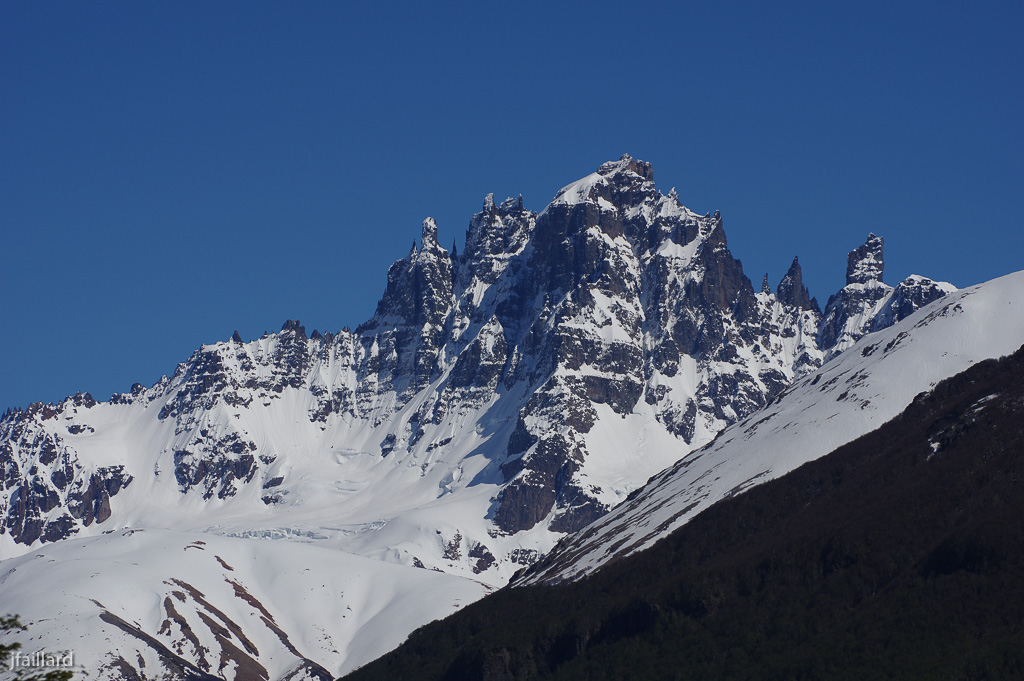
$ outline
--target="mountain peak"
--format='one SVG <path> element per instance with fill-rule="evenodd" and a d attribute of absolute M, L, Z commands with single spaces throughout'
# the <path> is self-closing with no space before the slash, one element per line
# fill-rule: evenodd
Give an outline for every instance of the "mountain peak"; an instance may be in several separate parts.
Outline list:
<path fill-rule="evenodd" d="M 573 205 L 583 203 L 601 203 L 602 198 L 607 200 L 616 187 L 638 187 L 648 182 L 653 182 L 653 171 L 651 163 L 637 160 L 625 153 L 618 161 L 612 161 L 601 164 L 596 171 L 577 181 L 562 188 L 556 195 L 551 204 Z"/>
<path fill-rule="evenodd" d="M 866 284 L 872 281 L 882 282 L 883 268 L 883 248 L 884 242 L 882 238 L 870 232 L 865 243 L 849 253 L 846 280 L 848 284 Z"/>
<path fill-rule="evenodd" d="M 631 172 L 648 181 L 653 181 L 653 169 L 651 163 L 635 159 L 628 154 L 623 154 L 618 161 L 610 161 L 602 164 L 598 169 L 597 173 L 603 176 L 609 176 L 623 172 Z"/>

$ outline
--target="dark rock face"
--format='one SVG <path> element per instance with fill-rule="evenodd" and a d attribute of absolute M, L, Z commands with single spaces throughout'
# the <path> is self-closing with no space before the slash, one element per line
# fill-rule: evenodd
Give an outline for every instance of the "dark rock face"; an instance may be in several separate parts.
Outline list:
<path fill-rule="evenodd" d="M 629 415 L 641 401 L 654 406 L 659 422 L 688 443 L 702 427 L 706 431 L 750 413 L 788 383 L 793 365 L 779 362 L 776 375 L 742 366 L 737 347 L 776 347 L 781 326 L 767 322 L 764 307 L 778 301 L 760 303 L 740 264 L 729 252 L 720 214 L 700 216 L 682 207 L 674 193 L 665 196 L 655 190 L 651 165 L 626 158 L 601 166 L 595 174 L 566 188 L 537 219 L 528 268 L 533 277 L 520 283 L 520 298 L 538 300 L 534 320 L 516 349 L 534 361 L 518 363 L 511 382 L 538 385 L 522 410 L 502 468 L 507 483 L 497 500 L 495 523 L 507 533 L 531 528 L 546 518 L 556 531 L 571 531 L 584 526 L 607 510 L 577 477 L 588 457 L 586 438 L 597 418 L 597 405 L 605 405 L 616 414 Z M 682 371 L 697 372 L 698 390 L 690 395 L 669 386 Z M 778 304 L 796 318 L 800 306 L 788 301 Z"/>
<path fill-rule="evenodd" d="M 37 540 L 54 541 L 73 535 L 81 528 L 106 521 L 111 516 L 110 499 L 133 480 L 120 465 L 88 469 L 80 463 L 76 451 L 65 443 L 63 438 L 47 431 L 43 422 L 54 420 L 54 415 L 46 416 L 47 410 L 29 410 L 25 412 L 12 412 L 0 422 L 0 465 L 4 474 L 0 486 L 0 513 L 3 519 L 3 529 L 18 543 L 31 544 Z M 66 408 L 87 410 L 96 404 L 89 395 L 69 398 L 61 406 Z"/>
<path fill-rule="evenodd" d="M 795 257 L 789 269 L 777 287 L 776 296 L 781 303 L 804 310 L 813 310 L 820 313 L 820 309 L 816 299 L 811 298 L 808 290 L 802 281 L 802 271 L 797 257 Z"/>
<path fill-rule="evenodd" d="M 433 218 L 423 221 L 420 242 L 389 268 L 385 289 L 372 318 L 353 330 L 308 335 L 300 321 L 288 320 L 279 332 L 245 343 L 236 332 L 227 342 L 202 347 L 156 385 L 112 397 L 111 406 L 154 410 L 169 432 L 164 469 L 181 493 L 226 500 L 255 483 L 265 504 L 280 503 L 287 491 L 265 483 L 279 475 L 270 470 L 279 453 L 261 449 L 240 418 L 245 412 L 280 409 L 292 393 L 300 394 L 309 424 L 322 432 L 343 421 L 366 420 L 382 457 L 445 447 L 457 434 L 420 444 L 430 426 L 473 413 L 475 419 L 497 399 L 503 403 L 501 434 L 487 443 L 500 490 L 491 501 L 496 531 L 510 534 L 542 525 L 558 533 L 579 529 L 608 510 L 609 497 L 587 472 L 595 449 L 594 426 L 603 419 L 650 418 L 686 447 L 710 440 L 720 429 L 764 405 L 791 382 L 872 329 L 891 324 L 948 290 L 933 281 L 911 277 L 894 290 L 882 283 L 882 240 L 873 235 L 848 258 L 847 286 L 829 300 L 823 317 L 806 287 L 796 258 L 773 294 L 765 277 L 757 292 L 729 249 L 720 213 L 697 215 L 683 206 L 674 190 L 664 195 L 654 187 L 652 165 L 626 155 L 561 190 L 541 214 L 524 209 L 521 196 L 496 203 L 490 194 L 469 223 L 462 253 L 441 248 Z M 65 535 L 109 515 L 109 498 L 131 481 L 130 474 L 112 469 L 85 470 L 62 438 L 88 437 L 92 426 L 76 422 L 57 433 L 58 418 L 95 407 L 92 396 L 78 394 L 59 405 L 36 405 L 24 412 L 8 412 L 0 438 L 0 462 L 8 495 L 0 499 L 7 529 L 20 542 Z M 57 507 L 66 508 L 69 521 L 42 522 Z"/>
<path fill-rule="evenodd" d="M 219 438 L 211 438 L 205 428 L 197 438 L 190 443 L 188 449 L 175 450 L 174 455 L 174 475 L 182 491 L 198 488 L 202 489 L 204 499 L 208 500 L 214 496 L 223 499 L 234 496 L 239 485 L 250 482 L 257 470 L 253 453 L 256 449 L 255 443 L 243 441 L 238 433 L 233 432 Z"/>
<path fill-rule="evenodd" d="M 452 285 L 452 262 L 447 252 L 437 244 L 437 226 L 431 217 L 423 221 L 421 246 L 418 251 L 414 247 L 407 259 L 395 263 L 389 270 L 387 287 L 373 318 L 355 331 L 365 341 L 376 342 L 381 351 L 394 355 L 394 360 L 383 360 L 376 366 L 378 383 L 393 387 L 406 400 L 429 383 L 436 368 L 437 354 L 444 341 L 445 322 L 451 307 Z"/>
<path fill-rule="evenodd" d="M 852 251 L 848 255 L 846 279 L 847 284 L 866 284 L 873 281 L 881 282 L 883 273 L 883 239 L 870 232 L 865 243 Z"/>

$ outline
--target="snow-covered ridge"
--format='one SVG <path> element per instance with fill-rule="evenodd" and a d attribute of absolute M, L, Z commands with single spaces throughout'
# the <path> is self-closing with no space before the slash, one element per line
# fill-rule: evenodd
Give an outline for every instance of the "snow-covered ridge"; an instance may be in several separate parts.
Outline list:
<path fill-rule="evenodd" d="M 1024 271 L 947 295 L 883 331 L 865 336 L 836 359 L 783 391 L 768 407 L 723 430 L 712 444 L 686 457 L 653 478 L 629 500 L 566 541 L 517 584 L 574 580 L 621 556 L 644 549 L 682 525 L 715 502 L 782 475 L 874 429 L 901 412 L 920 393 L 982 360 L 1008 355 L 1024 345 Z"/>
<path fill-rule="evenodd" d="M 652 180 L 653 176 L 650 164 L 636 161 L 628 155 L 624 155 L 619 161 L 603 163 L 597 171 L 562 188 L 556 195 L 551 204 L 558 205 L 573 205 L 586 202 L 603 202 L 602 207 L 609 209 L 614 209 L 614 205 L 600 194 L 607 192 L 612 182 L 616 181 L 616 175 L 629 174 L 644 180 Z"/>

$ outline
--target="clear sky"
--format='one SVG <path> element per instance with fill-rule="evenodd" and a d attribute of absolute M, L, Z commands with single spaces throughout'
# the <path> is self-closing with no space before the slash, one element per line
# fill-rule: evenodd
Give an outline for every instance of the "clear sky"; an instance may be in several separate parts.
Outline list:
<path fill-rule="evenodd" d="M 442 245 L 463 244 L 467 222 L 489 191 L 500 197 L 522 193 L 526 206 L 540 211 L 559 189 L 625 153 L 652 162 L 659 189 L 677 188 L 683 204 L 698 212 L 721 210 L 732 250 L 756 285 L 767 270 L 773 286 L 798 254 L 811 292 L 822 302 L 844 283 L 845 255 L 872 231 L 886 238 L 886 280 L 892 285 L 913 272 L 965 286 L 1024 268 L 1021 205 L 1023 194 L 1024 2 L 817 2 L 530 3 L 6 2 L 0 8 L 0 410 L 89 390 L 99 399 L 170 373 L 199 345 L 227 339 L 236 328 L 246 340 L 298 317 L 310 331 L 355 326 L 370 316 L 385 285 L 387 265 L 406 254 L 426 215 L 437 218 Z"/>

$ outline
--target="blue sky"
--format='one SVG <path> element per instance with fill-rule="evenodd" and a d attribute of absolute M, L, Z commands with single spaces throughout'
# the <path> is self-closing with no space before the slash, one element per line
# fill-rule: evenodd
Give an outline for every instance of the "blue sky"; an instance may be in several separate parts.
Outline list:
<path fill-rule="evenodd" d="M 248 340 L 298 317 L 309 331 L 355 326 L 372 314 L 390 263 L 406 254 L 426 215 L 437 218 L 442 245 L 462 247 L 466 225 L 486 194 L 523 195 L 526 206 L 540 211 L 560 188 L 624 153 L 652 162 L 659 189 L 677 188 L 683 203 L 697 212 L 721 210 L 732 250 L 756 285 L 767 270 L 773 286 L 798 254 L 812 293 L 822 302 L 843 283 L 846 253 L 873 231 L 886 238 L 886 280 L 891 284 L 914 272 L 966 286 L 1024 267 L 1020 206 L 1024 177 L 1021 113 L 1024 100 L 1024 3 L 896 3 L 645 3 L 443 3 L 415 7 L 400 3 L 3 3 L 0 7 L 0 324 L 0 409 L 88 390 L 101 400 L 137 381 L 151 384 L 202 344 L 227 339 L 236 328 Z"/>

